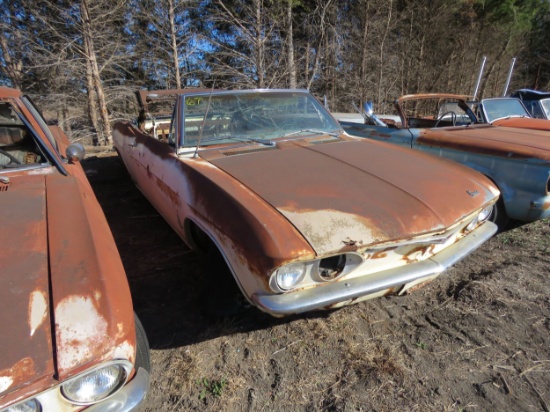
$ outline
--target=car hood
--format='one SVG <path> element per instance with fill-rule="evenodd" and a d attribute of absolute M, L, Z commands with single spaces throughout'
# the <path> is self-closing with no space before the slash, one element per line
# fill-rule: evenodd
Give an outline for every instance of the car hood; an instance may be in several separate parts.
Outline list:
<path fill-rule="evenodd" d="M 28 382 L 54 373 L 49 299 L 48 250 L 46 215 L 46 200 L 45 177 L 42 175 L 10 177 L 10 184 L 0 184 L 0 199 L 2 206 L 0 240 L 0 259 L 2 266 L 0 281 L 0 329 L 2 333 L 2 355 L 0 359 L 0 398 L 4 393 L 13 391 Z"/>
<path fill-rule="evenodd" d="M 275 147 L 261 147 L 219 152 L 216 156 L 212 152 L 201 155 L 255 192 L 287 218 L 301 233 L 320 256 L 344 250 L 351 245 L 358 247 L 410 239 L 421 235 L 442 232 L 479 208 L 495 197 L 496 188 L 482 176 L 460 165 L 387 143 L 364 140 L 344 140 L 335 139 L 320 143 L 302 141 L 282 143 Z"/>
<path fill-rule="evenodd" d="M 491 123 L 495 126 L 501 126 L 517 128 L 522 128 L 539 130 L 550 131 L 550 121 L 545 119 L 532 118 L 520 117 L 511 117 L 509 118 L 499 119 Z"/>
<path fill-rule="evenodd" d="M 421 132 L 416 142 L 417 144 L 460 150 L 501 157 L 523 159 L 539 159 L 550 162 L 550 135 L 545 131 L 486 125 L 466 127 L 439 129 L 426 129 Z"/>

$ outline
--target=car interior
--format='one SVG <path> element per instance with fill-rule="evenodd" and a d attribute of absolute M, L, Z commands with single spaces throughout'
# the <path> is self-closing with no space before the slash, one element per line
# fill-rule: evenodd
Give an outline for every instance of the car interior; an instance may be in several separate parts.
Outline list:
<path fill-rule="evenodd" d="M 26 124 L 20 118 L 9 102 L 0 102 L 0 168 L 17 168 L 26 165 L 41 163 L 45 161 L 45 158 L 34 139 L 33 134 Z"/>

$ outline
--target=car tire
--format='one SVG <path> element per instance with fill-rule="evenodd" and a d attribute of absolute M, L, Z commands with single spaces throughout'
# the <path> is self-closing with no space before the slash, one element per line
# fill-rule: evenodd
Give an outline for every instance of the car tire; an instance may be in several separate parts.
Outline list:
<path fill-rule="evenodd" d="M 489 217 L 489 220 L 494 223 L 498 226 L 498 231 L 501 232 L 505 229 L 509 222 L 509 218 L 506 212 L 502 198 L 499 198 Z"/>
<path fill-rule="evenodd" d="M 238 314 L 248 308 L 247 303 L 234 279 L 232 274 L 218 248 L 211 244 L 206 255 L 206 263 L 204 280 L 202 284 L 201 303 L 203 314 L 211 318 L 221 318 Z"/>
<path fill-rule="evenodd" d="M 150 355 L 150 349 L 148 340 L 145 331 L 141 322 L 136 314 L 134 313 L 135 324 L 136 338 L 136 354 L 135 367 L 136 371 L 141 367 L 149 373 L 151 372 Z"/>

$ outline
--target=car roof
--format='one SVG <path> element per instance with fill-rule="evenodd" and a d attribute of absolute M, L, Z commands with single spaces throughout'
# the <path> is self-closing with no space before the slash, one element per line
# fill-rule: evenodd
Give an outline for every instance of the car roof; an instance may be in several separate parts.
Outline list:
<path fill-rule="evenodd" d="M 521 99 L 532 100 L 539 100 L 547 98 L 550 98 L 550 92 L 547 92 L 530 89 L 520 89 L 510 94 L 510 97 L 516 97 Z"/>

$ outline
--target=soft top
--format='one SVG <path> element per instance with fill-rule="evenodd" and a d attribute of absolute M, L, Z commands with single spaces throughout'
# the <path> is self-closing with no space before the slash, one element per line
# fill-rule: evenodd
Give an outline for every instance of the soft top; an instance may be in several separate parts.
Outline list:
<path fill-rule="evenodd" d="M 536 90 L 528 89 L 520 89 L 510 94 L 510 97 L 514 97 L 527 100 L 539 100 L 547 98 L 550 98 L 550 92 L 545 92 Z"/>

